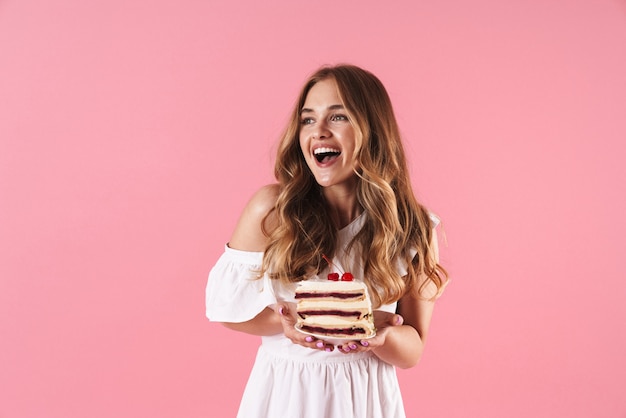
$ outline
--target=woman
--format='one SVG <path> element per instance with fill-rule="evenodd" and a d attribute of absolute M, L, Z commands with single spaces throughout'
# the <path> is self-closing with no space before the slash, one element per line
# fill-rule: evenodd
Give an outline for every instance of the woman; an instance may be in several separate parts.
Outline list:
<path fill-rule="evenodd" d="M 414 198 L 396 121 L 387 92 L 379 80 L 369 72 L 351 65 L 320 68 L 305 84 L 279 146 L 275 167 L 276 184 L 261 188 L 247 204 L 224 253 L 210 273 L 207 289 L 207 316 L 233 330 L 262 336 L 262 342 L 240 406 L 239 417 L 404 417 L 404 411 L 394 367 L 409 368 L 417 363 L 424 348 L 435 300 L 447 282 L 447 274 L 439 264 L 435 227 L 438 221 Z M 345 342 L 337 346 L 301 333 L 294 328 L 294 293 L 296 282 L 326 275 L 330 269 L 322 255 L 330 256 L 336 269 L 352 272 L 356 280 L 363 280 L 368 286 L 373 303 L 377 335 L 371 339 Z"/>

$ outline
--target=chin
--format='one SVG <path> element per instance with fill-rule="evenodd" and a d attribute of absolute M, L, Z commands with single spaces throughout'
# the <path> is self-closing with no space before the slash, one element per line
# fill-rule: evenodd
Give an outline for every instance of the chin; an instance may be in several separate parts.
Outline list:
<path fill-rule="evenodd" d="M 316 179 L 316 183 L 321 187 L 329 187 L 333 185 L 334 183 L 330 181 L 325 181 Z"/>
<path fill-rule="evenodd" d="M 322 179 L 316 178 L 316 181 L 319 186 L 324 188 L 328 188 L 334 186 L 348 186 L 352 187 L 354 184 L 350 180 L 342 179 Z"/>

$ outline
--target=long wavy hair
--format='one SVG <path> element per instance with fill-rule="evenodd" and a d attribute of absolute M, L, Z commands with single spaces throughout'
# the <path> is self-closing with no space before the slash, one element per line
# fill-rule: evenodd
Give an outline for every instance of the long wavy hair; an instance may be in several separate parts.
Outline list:
<path fill-rule="evenodd" d="M 355 173 L 358 179 L 356 189 L 358 202 L 366 212 L 365 224 L 349 244 L 348 251 L 357 251 L 364 267 L 364 280 L 368 285 L 374 306 L 391 303 L 398 300 L 409 290 L 417 289 L 420 296 L 428 293 L 433 298 L 442 290 L 447 280 L 447 273 L 439 264 L 431 247 L 432 227 L 428 211 L 416 200 L 410 182 L 405 155 L 392 105 L 386 90 L 378 78 L 371 73 L 353 65 L 323 66 L 311 76 L 303 87 L 278 147 L 275 165 L 275 176 L 279 184 L 279 193 L 276 204 L 264 220 L 263 228 L 269 239 L 263 258 L 261 274 L 267 272 L 271 278 L 291 282 L 299 281 L 318 273 L 327 265 L 321 255 L 332 257 L 336 252 L 337 230 L 330 220 L 329 209 L 322 193 L 303 156 L 299 143 L 301 112 L 308 93 L 315 84 L 323 80 L 332 79 L 336 82 L 339 94 L 355 132 Z M 402 278 L 396 269 L 399 259 L 407 265 L 408 274 Z M 432 284 L 437 288 L 436 295 L 432 296 Z M 271 229 L 268 220 L 271 215 Z"/>

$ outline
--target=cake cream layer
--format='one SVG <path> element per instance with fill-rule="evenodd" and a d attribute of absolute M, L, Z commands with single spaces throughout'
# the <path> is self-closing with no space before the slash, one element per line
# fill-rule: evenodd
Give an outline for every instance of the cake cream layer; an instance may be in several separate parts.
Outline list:
<path fill-rule="evenodd" d="M 367 288 L 363 283 L 357 282 L 345 282 L 339 281 L 335 282 L 329 281 L 304 281 L 299 284 L 296 290 L 295 298 L 298 300 L 309 299 L 313 298 L 318 299 L 331 301 L 332 300 L 363 300 L 367 299 Z"/>
<path fill-rule="evenodd" d="M 370 312 L 370 304 L 365 300 L 354 302 L 324 301 L 309 299 L 303 299 L 298 303 L 297 310 L 298 314 L 302 317 L 326 315 L 343 317 L 357 320 L 366 317 Z"/>
<path fill-rule="evenodd" d="M 328 291 L 329 287 L 343 292 L 346 291 L 364 291 L 366 287 L 363 282 L 355 281 L 336 281 L 314 280 L 308 281 L 300 281 L 298 289 L 302 289 L 308 291 Z"/>

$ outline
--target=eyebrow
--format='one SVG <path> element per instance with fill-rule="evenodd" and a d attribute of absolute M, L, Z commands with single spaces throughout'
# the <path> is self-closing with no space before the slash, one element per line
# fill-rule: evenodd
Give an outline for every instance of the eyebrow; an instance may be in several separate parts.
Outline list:
<path fill-rule="evenodd" d="M 345 108 L 344 105 L 340 104 L 336 104 L 328 107 L 328 110 L 332 110 L 343 109 Z M 300 112 L 301 113 L 311 113 L 315 111 L 312 109 L 306 108 L 302 108 Z"/>

